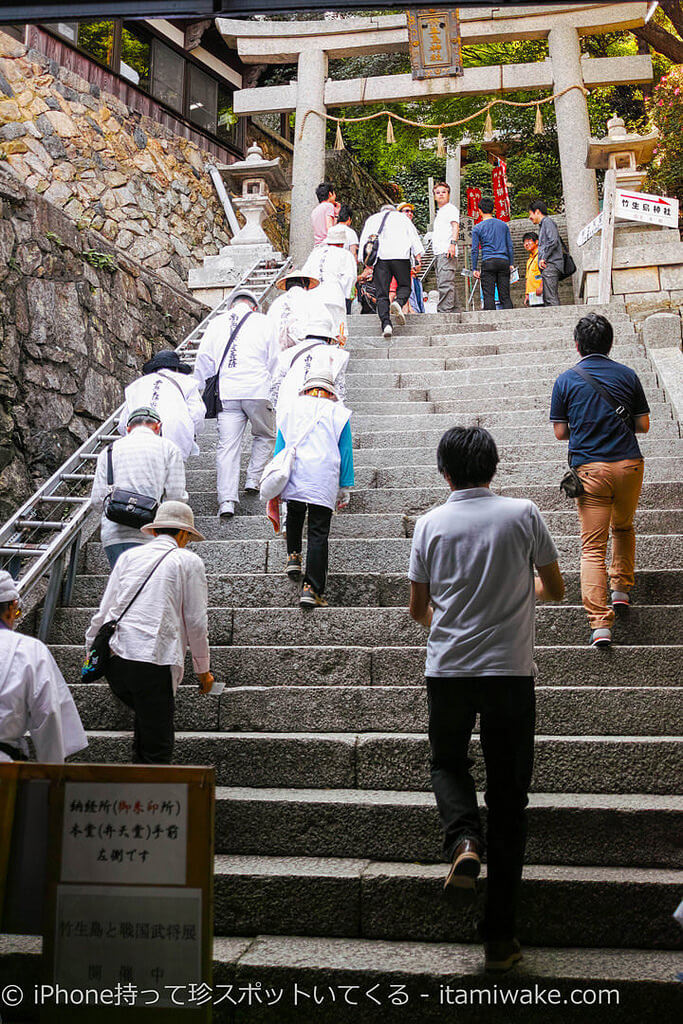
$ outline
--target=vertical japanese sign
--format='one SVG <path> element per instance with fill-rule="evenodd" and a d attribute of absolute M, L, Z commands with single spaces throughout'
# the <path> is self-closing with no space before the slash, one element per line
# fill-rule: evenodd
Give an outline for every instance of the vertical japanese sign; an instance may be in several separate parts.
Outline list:
<path fill-rule="evenodd" d="M 509 193 L 506 176 L 506 165 L 503 161 L 499 160 L 497 165 L 493 168 L 492 175 L 495 213 L 498 220 L 510 221 L 510 204 Z"/>
<path fill-rule="evenodd" d="M 12 892 L 12 900 L 5 899 L 0 922 L 11 934 L 43 934 L 42 983 L 29 998 L 35 1000 L 42 1024 L 62 1024 L 66 1017 L 75 1024 L 120 1024 L 170 1024 L 178 1018 L 188 1024 L 209 1024 L 212 1004 L 214 773 L 212 768 L 115 765 L 53 765 L 9 763 L 0 766 L 0 895 Z M 33 799 L 37 788 L 46 799 Z"/>
<path fill-rule="evenodd" d="M 417 80 L 463 75 L 460 28 L 457 9 L 420 8 L 406 13 L 412 74 L 413 79 Z"/>
<path fill-rule="evenodd" d="M 482 195 L 481 189 L 477 187 L 471 187 L 467 189 L 467 216 L 472 218 L 474 223 L 478 223 L 482 220 L 482 216 L 479 205 Z"/>

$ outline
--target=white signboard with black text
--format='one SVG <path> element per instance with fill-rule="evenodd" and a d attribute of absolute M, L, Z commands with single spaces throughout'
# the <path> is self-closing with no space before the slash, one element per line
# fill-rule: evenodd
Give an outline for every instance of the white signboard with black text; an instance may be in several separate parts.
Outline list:
<path fill-rule="evenodd" d="M 619 218 L 674 228 L 678 228 L 679 204 L 677 199 L 642 193 L 617 188 L 616 197 L 615 216 Z"/>

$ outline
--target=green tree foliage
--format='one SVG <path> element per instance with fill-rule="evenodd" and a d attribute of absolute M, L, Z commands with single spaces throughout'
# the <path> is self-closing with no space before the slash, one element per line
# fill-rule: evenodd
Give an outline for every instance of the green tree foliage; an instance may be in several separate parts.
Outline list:
<path fill-rule="evenodd" d="M 683 205 L 683 65 L 672 68 L 654 89 L 652 98 L 648 103 L 648 111 L 655 126 L 659 129 L 661 137 L 654 160 L 650 166 L 646 187 L 648 191 L 657 192 L 677 198 Z"/>

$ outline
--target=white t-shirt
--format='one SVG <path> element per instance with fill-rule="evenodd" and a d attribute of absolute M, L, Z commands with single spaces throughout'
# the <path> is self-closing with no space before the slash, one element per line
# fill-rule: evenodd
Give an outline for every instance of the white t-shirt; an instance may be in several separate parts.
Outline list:
<path fill-rule="evenodd" d="M 433 251 L 435 255 L 442 255 L 446 254 L 451 243 L 452 239 L 452 221 L 459 222 L 460 216 L 457 207 L 449 201 L 438 209 L 435 217 L 432 238 Z"/>
<path fill-rule="evenodd" d="M 379 236 L 378 259 L 384 260 L 403 259 L 409 259 L 424 252 L 424 247 L 415 227 L 408 217 L 397 211 L 390 211 Z M 362 259 L 365 245 L 371 235 L 379 232 L 386 211 L 380 211 L 367 219 L 362 231 L 358 256 Z"/>
<path fill-rule="evenodd" d="M 344 245 L 345 250 L 350 250 L 351 246 L 359 246 L 359 238 L 356 232 L 348 225 L 341 225 L 345 228 L 346 236 L 346 241 Z"/>

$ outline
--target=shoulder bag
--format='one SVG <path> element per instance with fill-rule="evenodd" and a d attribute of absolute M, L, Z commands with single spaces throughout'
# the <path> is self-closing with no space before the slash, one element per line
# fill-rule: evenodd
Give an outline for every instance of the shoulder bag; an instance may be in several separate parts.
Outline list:
<path fill-rule="evenodd" d="M 294 443 L 288 444 L 270 460 L 264 469 L 260 483 L 260 497 L 262 501 L 268 502 L 280 496 L 291 476 L 296 458 L 296 450 L 318 423 L 320 419 L 320 415 L 307 426 Z"/>
<path fill-rule="evenodd" d="M 205 384 L 203 394 L 203 400 L 206 408 L 205 419 L 215 419 L 222 410 L 219 388 L 219 380 L 221 368 L 236 337 L 242 326 L 251 315 L 254 310 L 250 310 L 246 314 L 235 326 L 232 331 L 215 374 L 208 378 Z"/>
<path fill-rule="evenodd" d="M 152 522 L 156 514 L 158 503 L 157 498 L 119 488 L 114 488 L 112 443 L 107 447 L 107 484 L 113 488 L 104 500 L 103 509 L 105 517 L 115 523 L 138 529 Z"/>
<path fill-rule="evenodd" d="M 110 641 L 119 623 L 137 598 L 161 563 L 173 549 L 165 552 L 151 570 L 119 616 L 115 619 L 109 620 L 102 625 L 95 636 L 86 661 L 81 670 L 81 681 L 86 683 L 96 681 L 104 675 L 111 656 Z"/>
<path fill-rule="evenodd" d="M 570 253 L 563 240 L 560 237 L 563 255 L 563 267 L 558 279 L 563 280 L 575 275 L 577 268 L 575 262 Z"/>
<path fill-rule="evenodd" d="M 362 255 L 364 265 L 370 268 L 374 267 L 378 259 L 379 243 L 379 239 L 388 217 L 394 210 L 389 210 L 385 212 L 377 232 L 370 235 L 365 243 Z"/>
<path fill-rule="evenodd" d="M 600 384 L 582 367 L 574 366 L 574 371 L 591 386 L 610 407 L 628 430 L 635 433 L 635 423 L 629 410 L 623 405 L 617 402 L 609 392 Z M 585 493 L 584 485 L 577 471 L 571 466 L 569 452 L 567 457 L 569 468 L 562 478 L 559 486 L 567 497 L 574 499 Z"/>

